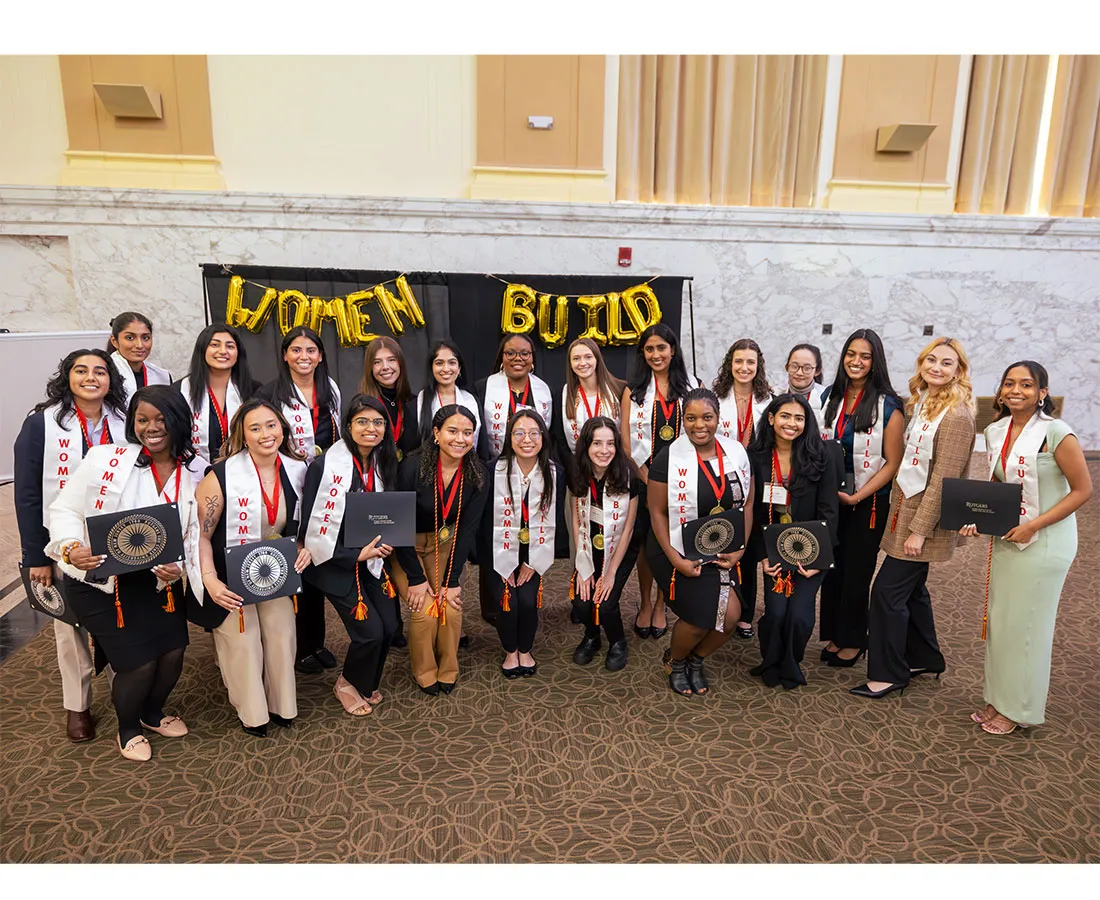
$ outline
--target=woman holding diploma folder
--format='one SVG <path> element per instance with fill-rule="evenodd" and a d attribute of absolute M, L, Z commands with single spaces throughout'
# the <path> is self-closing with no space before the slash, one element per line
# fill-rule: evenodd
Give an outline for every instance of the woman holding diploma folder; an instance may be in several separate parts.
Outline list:
<path fill-rule="evenodd" d="M 396 447 L 382 401 L 359 393 L 351 400 L 343 421 L 341 437 L 307 472 L 304 491 L 301 537 L 314 563 L 304 574 L 304 579 L 329 598 L 344 624 L 351 643 L 334 690 L 346 713 L 355 716 L 368 716 L 383 699 L 378 689 L 393 636 L 397 630 L 397 618 L 391 598 L 397 595 L 382 565 L 393 549 L 376 538 L 362 548 L 345 545 L 347 499 L 348 493 L 379 492 L 396 487 L 397 464 Z"/>
<path fill-rule="evenodd" d="M 1010 364 L 1002 377 L 993 405 L 1000 415 L 985 431 L 988 463 L 987 476 L 992 480 L 1023 485 L 1020 523 L 1000 538 L 992 538 L 987 612 L 984 709 L 970 716 L 986 733 L 1005 734 L 1044 722 L 1055 620 L 1063 584 L 1077 550 L 1076 510 L 1092 496 L 1092 485 L 1081 446 L 1067 423 L 1052 417 L 1054 407 L 1049 395 L 1047 370 L 1037 362 L 1026 360 Z M 977 533 L 975 525 L 966 525 L 959 533 L 969 536 Z"/>

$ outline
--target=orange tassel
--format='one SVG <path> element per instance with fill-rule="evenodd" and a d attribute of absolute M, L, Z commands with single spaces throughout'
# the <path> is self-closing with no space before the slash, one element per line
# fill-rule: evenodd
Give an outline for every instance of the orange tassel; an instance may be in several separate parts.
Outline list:
<path fill-rule="evenodd" d="M 447 626 L 446 609 L 446 604 L 445 599 L 440 602 L 440 611 L 439 615 L 441 628 Z"/>
<path fill-rule="evenodd" d="M 740 584 L 742 583 L 742 579 L 740 562 L 739 561 L 735 564 L 736 566 L 736 573 L 737 583 Z"/>
<path fill-rule="evenodd" d="M 116 608 L 116 626 L 119 630 L 125 627 L 124 619 L 119 594 L 118 576 L 115 576 L 115 599 L 114 603 Z"/>
<path fill-rule="evenodd" d="M 873 496 L 872 502 L 872 506 L 869 523 L 869 529 L 873 530 L 875 528 L 877 512 L 876 508 L 877 504 L 877 492 L 871 496 Z"/>
<path fill-rule="evenodd" d="M 984 642 L 987 638 L 988 612 L 992 559 L 994 537 L 991 536 L 989 550 L 987 560 L 987 568 L 985 586 L 985 598 L 984 605 L 981 638 Z"/>
<path fill-rule="evenodd" d="M 354 617 L 356 621 L 365 621 L 368 617 L 368 610 L 361 596 L 360 597 L 354 611 Z"/>
<path fill-rule="evenodd" d="M 510 600 L 510 590 L 509 585 L 505 582 L 503 595 L 502 598 L 502 610 L 507 613 L 511 611 Z"/>
<path fill-rule="evenodd" d="M 293 611 L 296 616 L 299 610 L 298 607 L 298 599 L 297 594 L 293 594 L 292 597 Z"/>
<path fill-rule="evenodd" d="M 593 624 L 596 626 L 600 626 L 599 607 L 598 603 L 594 605 L 594 617 Z"/>
<path fill-rule="evenodd" d="M 383 569 L 384 579 L 383 589 L 386 595 L 391 599 L 396 597 L 396 592 L 388 573 Z"/>
<path fill-rule="evenodd" d="M 543 588 L 542 581 L 540 575 L 540 579 L 537 596 L 537 608 L 541 609 L 543 605 Z"/>
<path fill-rule="evenodd" d="M 575 569 L 569 581 L 568 598 L 572 602 L 575 598 L 575 586 L 576 578 L 578 573 Z"/>
<path fill-rule="evenodd" d="M 890 528 L 891 534 L 895 532 L 899 514 L 900 510 L 901 498 L 899 497 L 898 505 L 895 511 L 891 523 Z"/>
<path fill-rule="evenodd" d="M 668 595 L 668 599 L 671 603 L 675 601 L 675 591 L 676 573 L 674 569 L 671 577 Z"/>
<path fill-rule="evenodd" d="M 172 587 L 169 583 L 167 586 L 166 584 L 167 603 L 161 608 L 166 612 L 170 614 L 175 613 L 175 602 Z"/>
<path fill-rule="evenodd" d="M 789 571 L 786 578 L 785 594 L 788 598 L 791 596 L 794 590 L 793 573 Z"/>
<path fill-rule="evenodd" d="M 785 581 L 781 571 L 775 578 L 772 588 L 773 593 L 783 593 Z"/>
<path fill-rule="evenodd" d="M 243 614 L 243 607 L 238 609 L 239 617 L 239 633 L 245 633 L 245 622 Z"/>

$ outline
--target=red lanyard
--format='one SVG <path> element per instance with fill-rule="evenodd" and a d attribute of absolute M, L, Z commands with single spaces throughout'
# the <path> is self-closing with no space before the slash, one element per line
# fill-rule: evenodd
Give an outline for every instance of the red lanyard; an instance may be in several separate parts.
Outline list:
<path fill-rule="evenodd" d="M 143 386 L 149 386 L 146 365 L 142 362 L 142 382 Z"/>
<path fill-rule="evenodd" d="M 780 485 L 785 487 L 789 481 L 790 472 L 788 472 L 788 477 L 784 480 L 782 472 L 780 461 L 777 449 L 773 449 L 773 470 L 772 474 L 773 480 L 778 476 Z"/>
<path fill-rule="evenodd" d="M 587 413 L 589 419 L 599 416 L 601 408 L 601 399 L 598 394 L 594 413 L 590 406 L 585 392 L 582 386 L 580 387 L 579 392 Z"/>
<path fill-rule="evenodd" d="M 529 406 L 530 388 L 530 379 L 528 378 L 524 388 L 524 392 L 521 401 L 522 406 Z M 515 393 L 509 385 L 510 414 L 514 414 L 516 410 Z"/>
<path fill-rule="evenodd" d="M 212 390 L 208 386 L 208 395 L 211 406 L 217 416 L 221 430 L 222 439 L 227 440 L 229 433 L 229 427 L 227 410 L 228 404 L 228 391 L 227 396 L 226 411 L 222 410 Z"/>
<path fill-rule="evenodd" d="M 181 469 L 181 464 L 177 461 L 175 468 L 175 476 L 176 480 L 175 495 L 173 500 L 169 500 L 167 493 L 164 492 L 164 488 L 171 476 L 162 483 L 159 478 L 157 473 L 156 466 L 147 450 L 143 450 L 144 455 L 150 456 L 150 466 L 158 492 L 162 494 L 166 503 L 178 503 L 180 491 Z"/>
<path fill-rule="evenodd" d="M 529 514 L 526 491 L 521 500 L 521 504 L 522 516 L 521 525 L 527 525 L 529 522 Z"/>
<path fill-rule="evenodd" d="M 442 461 L 440 457 L 437 461 L 437 487 L 442 507 L 442 518 L 445 523 L 458 492 L 463 476 L 460 462 L 460 468 L 451 482 L 450 496 L 444 499 L 444 491 Z"/>
<path fill-rule="evenodd" d="M 676 406 L 676 400 L 669 401 L 666 405 L 666 402 L 659 387 L 655 382 L 654 386 L 657 400 L 660 404 L 661 409 L 666 423 L 673 423 Z"/>
<path fill-rule="evenodd" d="M 275 475 L 275 484 L 273 494 L 273 498 L 269 499 L 264 488 L 258 467 L 252 458 L 260 486 L 263 500 L 267 513 L 268 525 L 274 526 L 277 518 L 280 493 L 280 483 L 281 459 L 276 456 Z"/>
<path fill-rule="evenodd" d="M 1010 419 L 1005 439 L 1002 447 L 1000 456 L 1001 460 L 1003 475 L 1007 481 L 1007 461 L 1011 445 L 1012 423 Z"/>
<path fill-rule="evenodd" d="M 390 424 L 395 442 L 399 441 L 403 428 L 403 408 L 399 402 L 398 405 L 397 419 L 395 424 L 389 413 L 389 404 L 383 400 L 383 405 L 386 417 Z"/>
<path fill-rule="evenodd" d="M 78 419 L 83 435 L 86 444 L 90 449 L 93 445 L 88 428 L 87 419 L 80 409 L 74 405 L 74 410 Z M 101 445 L 110 443 L 111 438 L 107 421 L 104 421 L 101 432 L 100 442 Z M 100 411 L 104 418 L 106 417 L 105 411 Z"/>
<path fill-rule="evenodd" d="M 375 476 L 375 467 L 373 457 L 367 473 L 365 476 L 358 459 L 353 454 L 353 462 L 360 477 L 365 491 L 370 492 L 374 492 Z"/>
<path fill-rule="evenodd" d="M 837 421 L 836 435 L 836 439 L 840 440 L 843 436 L 846 418 L 848 418 L 847 409 L 847 394 L 846 392 Z M 852 408 L 852 415 L 857 410 L 865 390 L 861 389 L 854 402 Z"/>
<path fill-rule="evenodd" d="M 598 502 L 598 492 L 596 480 L 591 477 L 590 482 L 591 498 L 593 503 Z"/>
<path fill-rule="evenodd" d="M 738 417 L 738 442 L 744 444 L 753 422 L 753 396 L 750 392 L 748 403 L 744 420 Z"/>
<path fill-rule="evenodd" d="M 720 504 L 726 491 L 727 483 L 724 467 L 724 455 L 720 446 L 716 445 L 719 470 L 717 481 L 711 474 L 710 466 L 704 461 L 696 450 L 698 464 L 715 494 L 716 502 Z"/>
<path fill-rule="evenodd" d="M 311 410 L 314 434 L 316 436 L 319 425 L 319 409 L 317 399 L 317 391 L 316 380 L 314 380 L 313 389 L 313 400 Z"/>

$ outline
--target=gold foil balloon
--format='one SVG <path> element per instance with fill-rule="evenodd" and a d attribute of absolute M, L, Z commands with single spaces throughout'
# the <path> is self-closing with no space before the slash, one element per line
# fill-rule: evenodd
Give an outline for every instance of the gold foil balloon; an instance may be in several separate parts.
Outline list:
<path fill-rule="evenodd" d="M 277 318 L 279 329 L 284 336 L 294 327 L 307 324 L 310 313 L 310 302 L 306 295 L 300 291 L 291 289 L 283 291 L 279 294 L 277 308 Z M 291 316 L 291 306 L 295 307 Z"/>
<path fill-rule="evenodd" d="M 623 346 L 636 344 L 640 338 L 640 332 L 629 324 L 626 328 L 623 327 L 621 299 L 619 293 L 609 293 L 607 297 L 608 313 L 608 341 L 611 346 Z"/>
<path fill-rule="evenodd" d="M 344 298 L 340 297 L 328 299 L 314 296 L 310 298 L 310 314 L 309 327 L 320 336 L 323 322 L 328 319 L 334 322 L 341 347 L 345 348 L 355 346 L 348 320 L 347 309 Z"/>
<path fill-rule="evenodd" d="M 554 298 L 550 295 L 543 294 L 538 296 L 538 332 L 541 340 L 546 348 L 553 349 L 564 344 L 567 338 L 568 324 L 568 299 L 565 295 L 557 297 L 554 309 L 554 320 L 551 326 L 551 302 Z"/>
<path fill-rule="evenodd" d="M 404 313 L 409 319 L 413 326 L 419 328 L 425 327 L 426 322 L 422 311 L 404 275 L 400 275 L 396 280 L 396 286 L 400 297 L 403 302 L 397 306 L 397 310 Z"/>
<path fill-rule="evenodd" d="M 364 306 L 372 302 L 375 298 L 374 289 L 359 291 L 348 294 L 345 301 L 351 335 L 354 345 L 361 346 L 368 344 L 379 335 L 369 330 L 371 319 L 369 314 L 363 310 Z"/>
<path fill-rule="evenodd" d="M 658 323 L 662 320 L 662 312 L 657 297 L 647 283 L 626 288 L 621 294 L 622 305 L 633 327 L 639 334 L 649 327 Z M 639 300 L 646 304 L 646 315 L 643 316 L 638 306 Z"/>
<path fill-rule="evenodd" d="M 536 303 L 536 294 L 529 286 L 509 284 L 505 288 L 501 317 L 501 331 L 506 334 L 528 334 L 536 325 L 535 307 Z"/>
<path fill-rule="evenodd" d="M 577 298 L 577 305 L 585 312 L 585 329 L 577 338 L 588 338 L 602 346 L 607 344 L 608 340 L 607 335 L 599 328 L 599 313 L 607 307 L 607 297 L 603 295 L 585 295 Z"/>
<path fill-rule="evenodd" d="M 277 303 L 278 290 L 268 286 L 256 310 L 250 314 L 243 324 L 248 331 L 257 334 L 261 333 Z"/>
<path fill-rule="evenodd" d="M 229 283 L 227 297 L 225 319 L 226 323 L 232 327 L 241 327 L 253 311 L 243 308 L 243 293 L 244 279 L 240 276 L 232 276 Z"/>
<path fill-rule="evenodd" d="M 397 279 L 396 285 L 400 296 L 396 296 L 383 285 L 378 285 L 373 289 L 380 309 L 387 324 L 394 335 L 399 337 L 404 331 L 404 326 L 398 314 L 404 314 L 415 327 L 424 327 L 425 321 L 421 310 L 405 278 L 402 276 Z"/>

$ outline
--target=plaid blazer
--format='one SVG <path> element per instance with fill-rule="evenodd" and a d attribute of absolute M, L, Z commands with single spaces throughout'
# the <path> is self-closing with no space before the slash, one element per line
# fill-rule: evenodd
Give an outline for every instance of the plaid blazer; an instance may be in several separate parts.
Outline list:
<path fill-rule="evenodd" d="M 892 486 L 889 519 L 879 548 L 888 555 L 898 559 L 919 562 L 932 562 L 950 559 L 959 538 L 958 531 L 945 531 L 938 527 L 940 516 L 942 484 L 944 478 L 966 478 L 975 440 L 975 424 L 973 414 L 964 406 L 956 406 L 946 414 L 935 434 L 928 482 L 924 491 L 908 498 L 902 494 L 895 479 Z M 906 557 L 902 545 L 912 532 L 926 537 L 921 554 L 917 557 Z"/>

